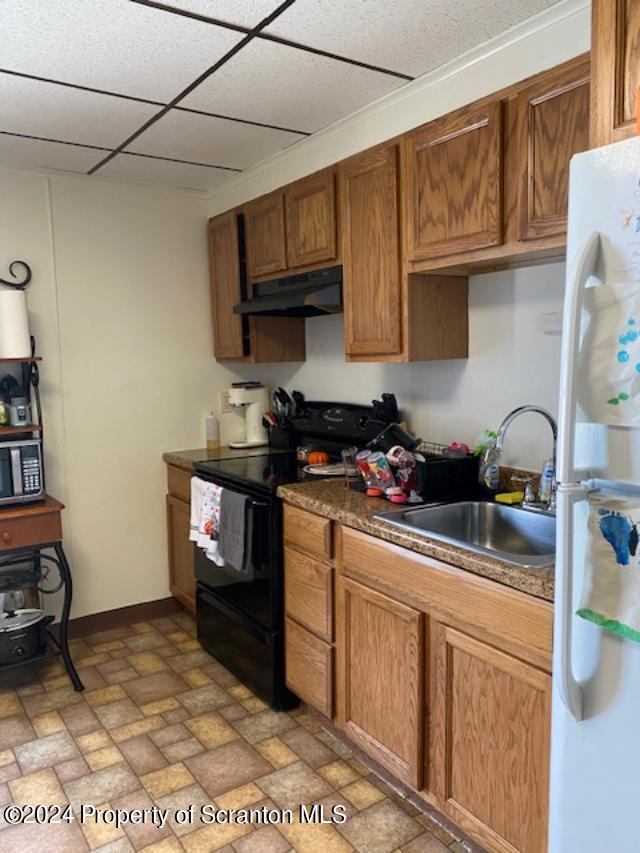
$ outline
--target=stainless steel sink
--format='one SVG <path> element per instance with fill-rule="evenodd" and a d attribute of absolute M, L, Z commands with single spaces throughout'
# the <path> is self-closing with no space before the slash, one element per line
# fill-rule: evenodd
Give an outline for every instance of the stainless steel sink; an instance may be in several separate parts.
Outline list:
<path fill-rule="evenodd" d="M 496 503 L 467 501 L 443 505 L 390 511 L 377 514 L 375 518 L 417 534 L 423 534 L 429 538 L 459 546 L 476 553 L 488 555 L 517 566 L 532 569 L 542 569 L 553 565 L 555 560 L 555 516 Z"/>

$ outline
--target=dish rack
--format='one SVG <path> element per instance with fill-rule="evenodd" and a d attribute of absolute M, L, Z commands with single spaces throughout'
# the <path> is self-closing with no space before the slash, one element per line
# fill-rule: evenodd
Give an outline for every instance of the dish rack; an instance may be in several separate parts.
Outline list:
<path fill-rule="evenodd" d="M 427 502 L 450 500 L 475 499 L 478 495 L 479 457 L 471 454 L 460 456 L 450 456 L 449 446 L 435 442 L 422 440 L 415 451 L 425 457 L 425 462 L 416 462 L 417 493 Z"/>

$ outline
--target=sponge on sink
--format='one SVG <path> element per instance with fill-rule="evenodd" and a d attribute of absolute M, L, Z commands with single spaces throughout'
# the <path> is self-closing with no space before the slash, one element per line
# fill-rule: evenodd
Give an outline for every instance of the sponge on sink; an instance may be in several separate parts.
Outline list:
<path fill-rule="evenodd" d="M 517 492 L 505 493 L 500 493 L 495 496 L 495 501 L 500 503 L 507 504 L 519 504 L 523 502 L 524 496 L 524 491 L 515 491 Z"/>

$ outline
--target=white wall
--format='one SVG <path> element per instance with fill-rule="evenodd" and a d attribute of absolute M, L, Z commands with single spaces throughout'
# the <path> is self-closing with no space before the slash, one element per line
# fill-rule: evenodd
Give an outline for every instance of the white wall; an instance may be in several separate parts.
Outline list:
<path fill-rule="evenodd" d="M 9 261 L 19 257 L 32 265 L 34 277 L 27 294 L 31 323 L 44 359 L 41 368 L 46 436 L 46 464 L 49 490 L 67 504 L 63 520 L 65 541 L 75 574 L 75 616 L 168 596 L 164 495 L 166 470 L 161 458 L 163 451 L 203 445 L 203 417 L 218 397 L 214 389 L 228 384 L 228 371 L 214 363 L 212 348 L 205 235 L 206 202 L 190 195 L 83 178 L 0 171 L 0 277 Z"/>
<path fill-rule="evenodd" d="M 344 360 L 343 317 L 338 315 L 307 320 L 307 361 L 302 365 L 276 365 L 245 367 L 242 372 L 246 376 L 301 390 L 311 399 L 326 399 L 367 403 L 385 391 L 394 392 L 414 431 L 425 439 L 448 443 L 453 440 L 474 442 L 486 427 L 497 429 L 502 419 L 512 408 L 527 403 L 537 403 L 557 414 L 559 375 L 560 337 L 537 331 L 537 315 L 561 310 L 564 285 L 564 263 L 470 278 L 469 308 L 469 359 L 403 364 L 347 364 Z M 538 415 L 526 415 L 511 427 L 503 458 L 505 463 L 537 469 L 551 451 L 551 434 L 547 424 Z"/>

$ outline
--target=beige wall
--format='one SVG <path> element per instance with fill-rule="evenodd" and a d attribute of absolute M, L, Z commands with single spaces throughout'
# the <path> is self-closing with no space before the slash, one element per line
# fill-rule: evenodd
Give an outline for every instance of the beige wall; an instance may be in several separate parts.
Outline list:
<path fill-rule="evenodd" d="M 527 403 L 538 403 L 556 414 L 559 381 L 560 336 L 543 334 L 538 327 L 538 317 L 561 310 L 564 287 L 564 263 L 470 278 L 469 307 L 469 359 L 405 364 L 348 364 L 344 362 L 344 339 L 342 315 L 307 320 L 307 361 L 302 365 L 273 365 L 246 367 L 241 372 L 251 378 L 261 378 L 272 386 L 280 385 L 301 390 L 311 399 L 326 399 L 367 403 L 385 391 L 394 392 L 414 431 L 426 439 L 446 443 L 456 440 L 472 444 L 485 428 L 498 428 L 502 419 L 512 408 Z M 551 451 L 551 433 L 543 418 L 528 414 L 511 427 L 503 459 L 505 463 L 537 469 Z"/>
<path fill-rule="evenodd" d="M 168 595 L 164 505 L 165 477 L 162 451 L 203 445 L 203 416 L 217 401 L 215 389 L 228 383 L 229 372 L 215 363 L 212 352 L 205 236 L 206 212 L 204 200 L 184 194 L 82 178 L 0 171 L 0 277 L 9 261 L 19 257 L 31 263 L 35 277 L 27 293 L 31 323 L 44 359 L 42 366 L 43 403 L 46 422 L 46 464 L 49 490 L 68 504 L 64 516 L 64 534 L 75 577 L 74 615 L 84 615 Z"/>

